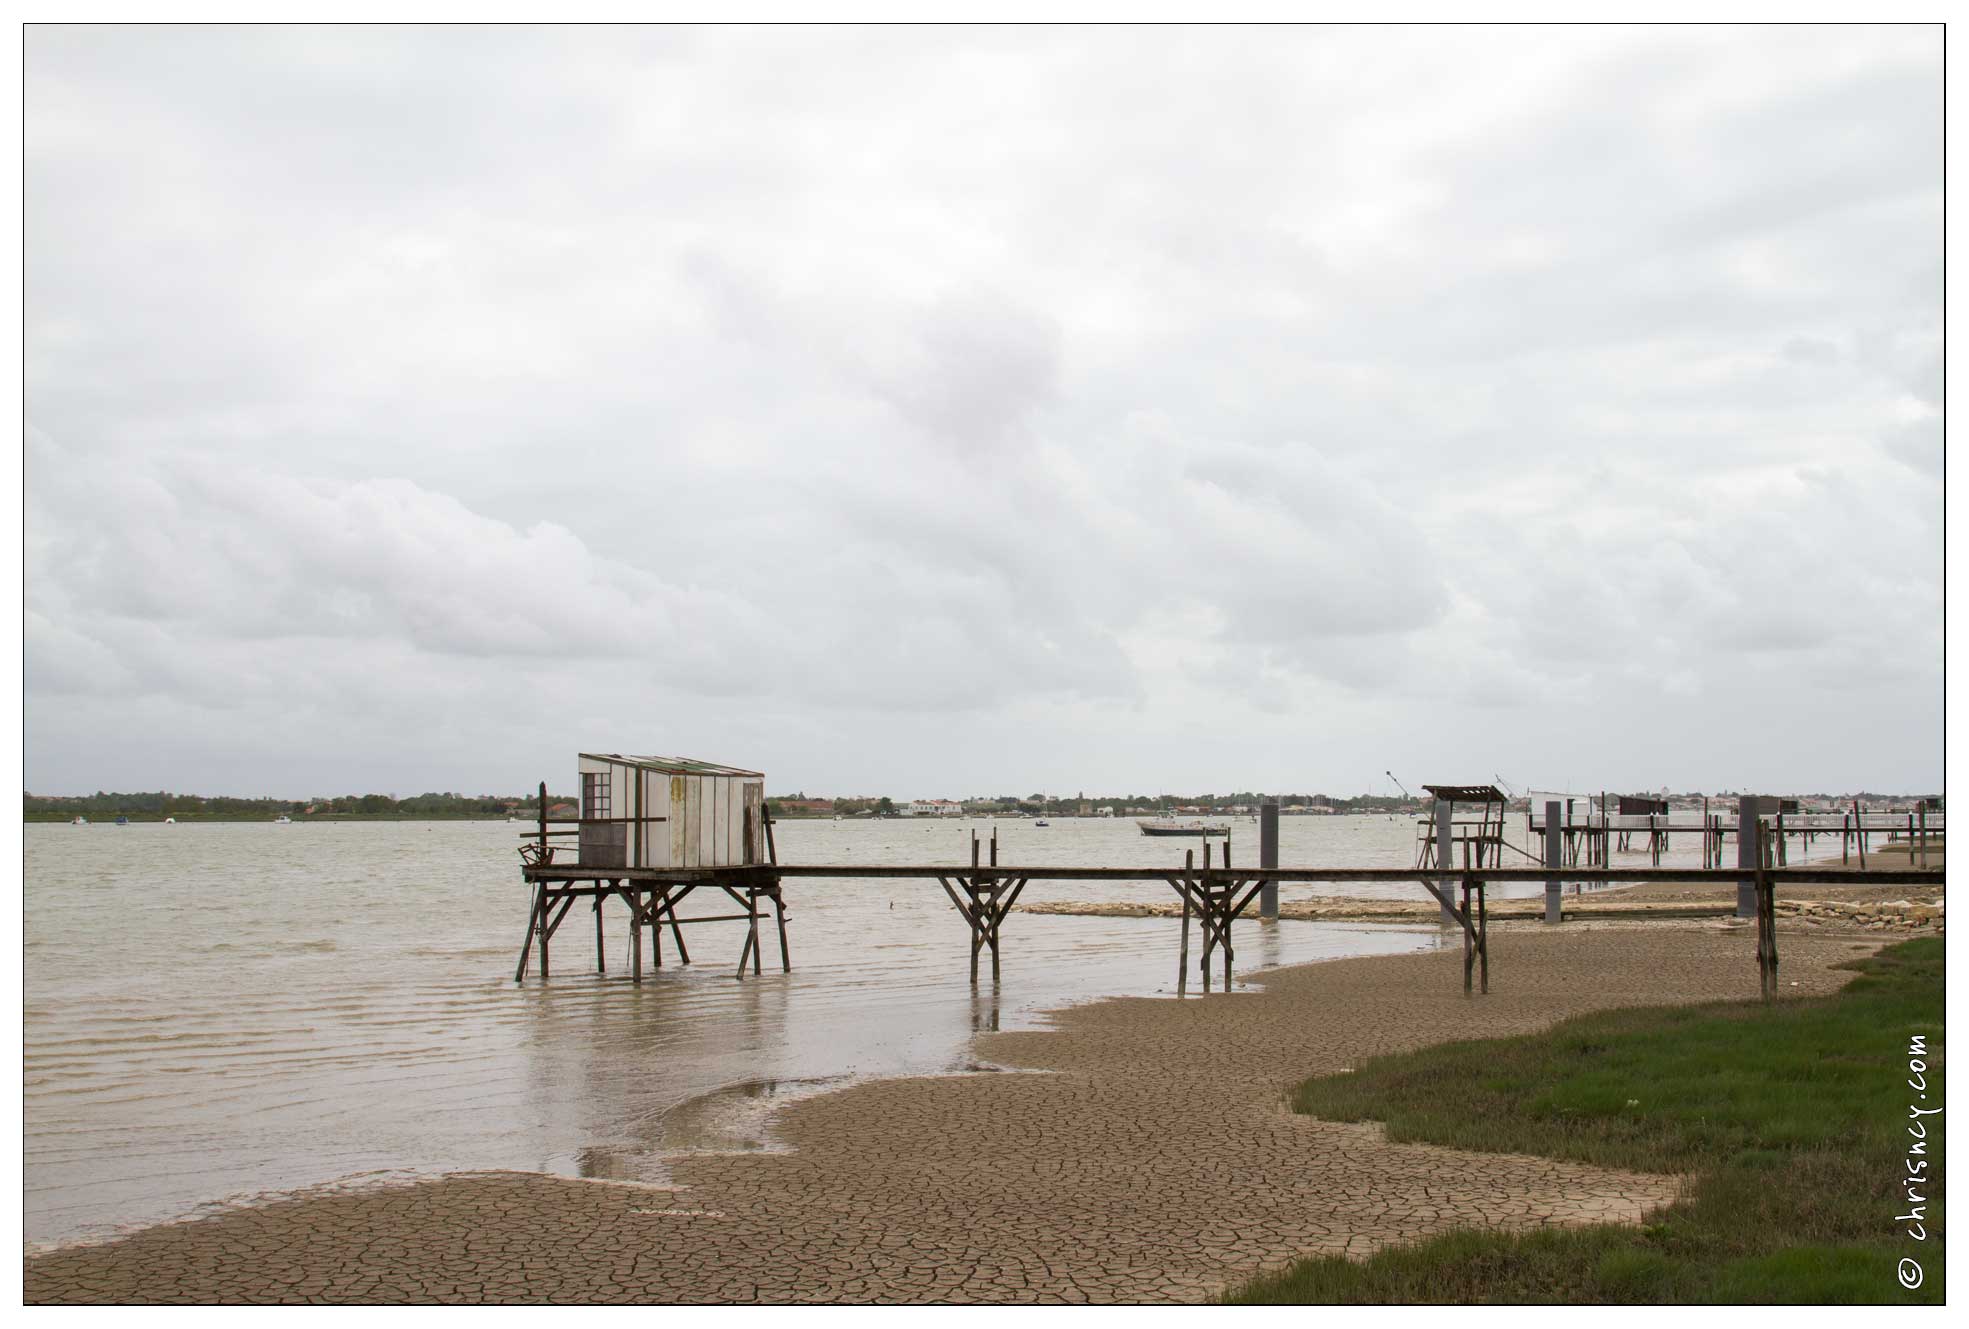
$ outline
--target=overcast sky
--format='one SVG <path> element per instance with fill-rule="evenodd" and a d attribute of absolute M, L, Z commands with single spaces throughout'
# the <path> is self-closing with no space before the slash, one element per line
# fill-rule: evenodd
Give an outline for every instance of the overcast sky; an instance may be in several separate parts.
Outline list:
<path fill-rule="evenodd" d="M 1254 789 L 1352 793 L 1466 778 L 1581 789 L 1931 790 L 1942 783 L 1941 29 L 168 29 L 31 27 L 26 34 L 26 786 L 35 793 L 148 788 L 266 795 L 571 787 L 578 749 L 676 753 L 763 768 L 773 790 L 908 795 Z"/>

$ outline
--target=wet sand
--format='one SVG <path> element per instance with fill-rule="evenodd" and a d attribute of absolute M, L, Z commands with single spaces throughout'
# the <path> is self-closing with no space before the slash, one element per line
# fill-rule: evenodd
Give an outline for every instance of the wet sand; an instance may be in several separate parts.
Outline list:
<path fill-rule="evenodd" d="M 27 1302 L 1120 1302 L 1201 1300 L 1248 1274 L 1315 1251 L 1356 1255 L 1453 1226 L 1523 1227 L 1638 1218 L 1673 1198 L 1678 1181 L 1539 1159 L 1390 1144 L 1376 1126 L 1319 1122 L 1290 1113 L 1283 1095 L 1297 1079 L 1432 1042 L 1534 1031 L 1568 1015 L 1607 1007 L 1757 996 L 1750 929 L 1664 921 L 1644 926 L 1504 930 L 1492 937 L 1491 995 L 1463 997 L 1460 950 L 1305 965 L 1268 974 L 1260 990 L 1198 1000 L 1118 999 L 1065 1010 L 1053 1030 L 979 1035 L 982 1062 L 1029 1071 L 870 1082 L 790 1104 L 774 1124 L 783 1151 L 681 1157 L 667 1190 L 506 1172 L 305 1195 L 27 1258 Z M 1884 939 L 1818 932 L 1784 938 L 1784 996 L 1828 994 L 1852 976 L 1833 967 L 1874 949 Z"/>

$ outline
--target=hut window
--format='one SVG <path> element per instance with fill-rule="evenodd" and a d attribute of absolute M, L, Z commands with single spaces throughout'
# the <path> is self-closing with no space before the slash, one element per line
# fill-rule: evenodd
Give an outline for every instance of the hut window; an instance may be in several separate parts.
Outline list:
<path fill-rule="evenodd" d="M 588 772 L 582 774 L 583 819 L 608 819 L 611 815 L 611 785 L 608 773 Z"/>

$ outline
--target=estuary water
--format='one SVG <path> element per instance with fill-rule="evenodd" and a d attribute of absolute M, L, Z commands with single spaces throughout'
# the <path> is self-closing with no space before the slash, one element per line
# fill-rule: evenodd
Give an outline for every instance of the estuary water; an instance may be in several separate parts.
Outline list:
<path fill-rule="evenodd" d="M 1039 1026 L 1046 1010 L 1113 995 L 1174 996 L 1179 922 L 1169 919 L 1013 915 L 1005 924 L 1002 984 L 970 986 L 967 931 L 934 881 L 794 880 L 786 884 L 794 972 L 782 975 L 771 940 L 763 975 L 734 979 L 743 925 L 711 924 L 686 930 L 694 965 L 648 970 L 640 987 L 627 981 L 627 914 L 616 901 L 604 917 L 606 974 L 597 974 L 594 914 L 579 901 L 554 940 L 552 980 L 512 982 L 528 900 L 515 852 L 521 825 L 482 822 L 28 825 L 25 829 L 25 1236 L 31 1248 L 92 1237 L 275 1191 L 395 1175 L 506 1168 L 622 1180 L 662 1180 L 666 1158 L 691 1150 L 771 1148 L 765 1116 L 786 1098 L 876 1076 L 981 1072 L 967 1050 L 975 1030 Z M 1061 819 L 1042 829 L 1027 821 L 784 821 L 775 827 L 782 862 L 968 863 L 970 830 L 998 828 L 1003 863 L 1178 866 L 1193 840 L 1143 838 L 1128 820 Z M 1239 980 L 1276 965 L 1457 944 L 1441 930 L 1289 921 L 1238 927 Z M 1284 817 L 1282 862 L 1401 867 L 1413 863 L 1413 823 L 1381 817 Z M 1032 882 L 1023 900 L 1173 900 L 1162 884 Z M 1256 861 L 1256 825 L 1235 823 L 1234 862 Z M 1420 885 L 1337 888 L 1352 894 L 1423 895 Z M 684 913 L 731 913 L 699 894 Z M 1336 888 L 1285 886 L 1286 900 Z"/>

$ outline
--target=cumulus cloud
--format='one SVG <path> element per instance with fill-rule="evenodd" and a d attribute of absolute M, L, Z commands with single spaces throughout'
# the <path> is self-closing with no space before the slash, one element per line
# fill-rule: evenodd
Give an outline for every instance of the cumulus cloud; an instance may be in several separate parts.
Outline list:
<path fill-rule="evenodd" d="M 958 794 L 1003 787 L 1362 787 L 1386 766 L 1640 785 L 1911 786 L 1939 783 L 1942 402 L 1940 29 L 160 29 L 39 26 L 26 39 L 27 753 L 30 786 L 530 785 L 584 744 L 698 751 L 811 787 Z M 1867 716 L 1829 747 L 1808 722 L 1864 694 Z"/>

